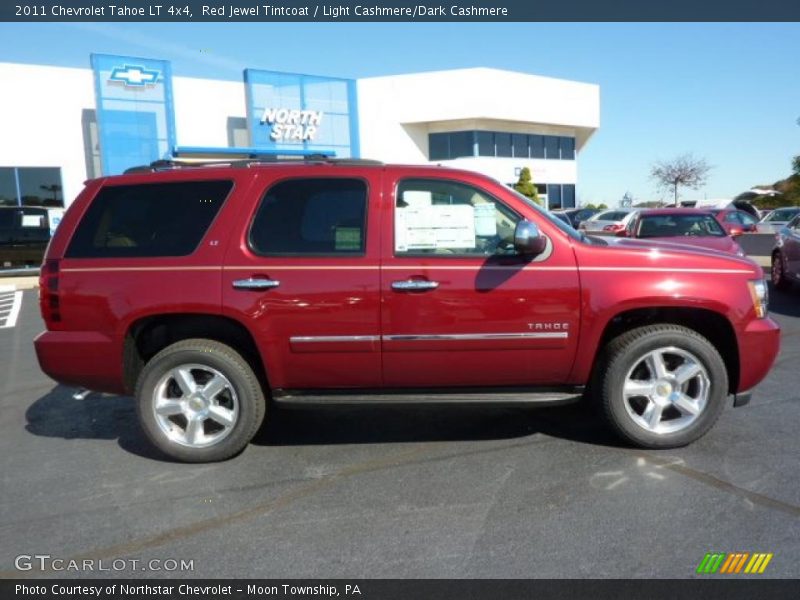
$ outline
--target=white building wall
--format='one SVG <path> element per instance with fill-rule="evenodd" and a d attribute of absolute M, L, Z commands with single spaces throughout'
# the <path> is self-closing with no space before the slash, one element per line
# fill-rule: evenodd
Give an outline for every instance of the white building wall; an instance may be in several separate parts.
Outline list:
<path fill-rule="evenodd" d="M 245 88 L 243 82 L 213 80 L 179 77 L 173 77 L 173 88 L 178 146 L 229 147 L 228 130 L 228 117 L 246 118 Z"/>
<path fill-rule="evenodd" d="M 64 200 L 68 205 L 80 191 L 87 176 L 83 137 L 82 110 L 95 108 L 93 77 L 92 70 L 69 68 L 0 63 L 0 81 L 4 81 L 3 92 L 0 96 L 0 166 L 17 167 L 61 167 Z"/>
<path fill-rule="evenodd" d="M 599 88 L 595 85 L 482 68 L 363 79 L 358 81 L 358 110 L 361 156 L 399 163 L 428 163 L 428 133 L 472 129 L 574 136 L 579 151 L 599 125 Z M 0 95 L 0 166 L 61 167 L 64 198 L 67 206 L 81 190 L 83 181 L 93 175 L 91 150 L 85 146 L 86 116 L 94 117 L 95 104 L 93 74 L 91 69 L 0 63 L 0 81 L 13 82 L 8 93 Z M 229 117 L 243 127 L 246 114 L 245 88 L 242 82 L 173 77 L 177 141 L 180 146 L 223 147 L 242 144 L 247 139 L 240 128 L 237 139 L 232 139 Z M 516 180 L 519 167 L 528 166 L 536 183 L 574 183 L 577 179 L 577 161 L 473 157 L 441 162 L 458 167 L 481 171 L 505 183 Z"/>
<path fill-rule="evenodd" d="M 358 80 L 359 120 L 362 156 L 391 162 L 410 163 L 428 163 L 428 133 L 448 131 L 481 130 L 573 136 L 579 151 L 599 125 L 599 89 L 596 85 L 491 69 L 479 68 L 364 79 Z M 483 172 L 504 182 L 514 181 L 518 178 L 517 169 L 527 166 L 531 169 L 535 183 L 573 183 L 577 181 L 577 163 L 571 160 L 545 160 L 490 157 L 472 157 L 446 161 L 432 161 Z"/>

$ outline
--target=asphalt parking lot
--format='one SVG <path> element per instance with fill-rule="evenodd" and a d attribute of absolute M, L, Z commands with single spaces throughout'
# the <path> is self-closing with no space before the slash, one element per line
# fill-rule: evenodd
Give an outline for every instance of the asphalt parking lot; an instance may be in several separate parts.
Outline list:
<path fill-rule="evenodd" d="M 800 377 L 800 289 L 788 293 L 772 292 L 772 316 L 782 324 L 782 351 L 769 378 L 758 387 L 750 406 L 727 410 L 710 434 L 688 448 L 659 453 L 620 447 L 582 406 L 553 409 L 470 407 L 432 408 L 382 408 L 273 411 L 253 444 L 239 457 L 218 465 L 184 465 L 167 462 L 147 446 L 138 427 L 131 399 L 95 394 L 74 400 L 74 390 L 57 385 L 39 371 L 31 341 L 42 328 L 34 290 L 25 292 L 16 325 L 0 331 L 0 577 L 63 576 L 163 577 L 166 573 L 141 570 L 149 560 L 193 561 L 192 569 L 168 573 L 169 577 L 470 578 L 593 577 L 690 578 L 707 552 L 767 552 L 775 554 L 762 578 L 800 576 Z M 105 572 L 14 570 L 17 555 L 39 555 L 118 566 L 126 558 L 125 568 Z"/>

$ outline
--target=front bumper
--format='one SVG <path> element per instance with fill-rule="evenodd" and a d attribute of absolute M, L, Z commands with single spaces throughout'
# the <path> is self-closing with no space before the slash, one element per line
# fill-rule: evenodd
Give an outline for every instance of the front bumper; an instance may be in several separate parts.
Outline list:
<path fill-rule="evenodd" d="M 769 317 L 762 319 L 756 319 L 749 322 L 744 330 L 738 332 L 740 373 L 738 385 L 736 387 L 737 393 L 743 393 L 753 388 L 764 379 L 772 367 L 780 349 L 780 326 L 774 321 Z"/>

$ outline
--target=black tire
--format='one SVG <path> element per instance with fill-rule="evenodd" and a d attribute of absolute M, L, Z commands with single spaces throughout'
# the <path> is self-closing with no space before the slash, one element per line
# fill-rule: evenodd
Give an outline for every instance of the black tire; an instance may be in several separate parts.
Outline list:
<path fill-rule="evenodd" d="M 728 375 L 724 362 L 716 349 L 708 340 L 691 329 L 674 324 L 661 324 L 641 327 L 625 332 L 609 343 L 598 373 L 600 401 L 603 415 L 614 432 L 627 442 L 638 447 L 652 449 L 664 449 L 684 446 L 702 437 L 715 423 L 723 410 L 729 391 Z M 704 391 L 705 405 L 695 416 L 685 414 L 672 404 L 658 410 L 667 418 L 657 427 L 676 427 L 681 421 L 669 421 L 677 416 L 689 421 L 683 428 L 676 431 L 654 432 L 638 421 L 646 421 L 645 407 L 655 403 L 651 398 L 633 396 L 627 401 L 622 392 L 629 374 L 633 380 L 637 369 L 646 369 L 648 379 L 658 379 L 651 375 L 644 359 L 650 352 L 673 347 L 685 355 L 665 351 L 662 360 L 694 362 L 706 370 L 685 384 Z M 653 391 L 668 389 L 654 383 Z M 658 401 L 669 402 L 668 396 L 661 396 Z M 678 371 L 668 371 L 668 378 Z"/>
<path fill-rule="evenodd" d="M 772 254 L 771 267 L 771 281 L 775 289 L 780 290 L 785 290 L 790 287 L 790 283 L 785 274 L 784 264 L 780 252 L 777 251 Z"/>
<path fill-rule="evenodd" d="M 246 360 L 230 346 L 212 340 L 202 339 L 189 339 L 167 346 L 147 362 L 138 379 L 135 394 L 139 420 L 149 441 L 166 455 L 181 462 L 200 463 L 226 460 L 242 451 L 250 441 L 260 427 L 265 415 L 265 396 L 258 378 Z M 210 440 L 216 435 L 225 435 L 218 441 L 208 441 L 205 447 L 194 446 L 189 443 L 189 427 L 183 424 L 186 439 L 181 442 L 170 438 L 164 429 L 165 417 L 155 415 L 156 397 L 160 390 L 173 389 L 173 395 L 166 402 L 183 401 L 189 397 L 170 375 L 176 369 L 191 365 L 200 367 L 190 369 L 193 385 L 201 382 L 199 378 L 205 373 L 213 377 L 213 371 L 223 376 L 226 386 L 216 396 L 214 403 L 225 404 L 232 409 L 226 414 L 234 415 L 226 426 L 218 425 L 211 416 L 200 418 L 203 438 Z M 189 423 L 184 412 L 168 417 L 174 420 L 176 432 L 181 433 L 181 423 Z M 206 438 L 206 430 L 215 426 L 221 428 Z"/>

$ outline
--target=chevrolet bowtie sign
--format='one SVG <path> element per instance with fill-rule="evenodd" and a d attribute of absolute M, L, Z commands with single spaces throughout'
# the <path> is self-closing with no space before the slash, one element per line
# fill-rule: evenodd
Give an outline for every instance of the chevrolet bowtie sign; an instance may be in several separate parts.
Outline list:
<path fill-rule="evenodd" d="M 160 71 L 148 69 L 142 66 L 132 65 L 125 65 L 122 67 L 114 67 L 108 81 L 123 83 L 126 87 L 136 87 L 140 88 L 149 85 L 155 85 L 158 81 Z"/>

